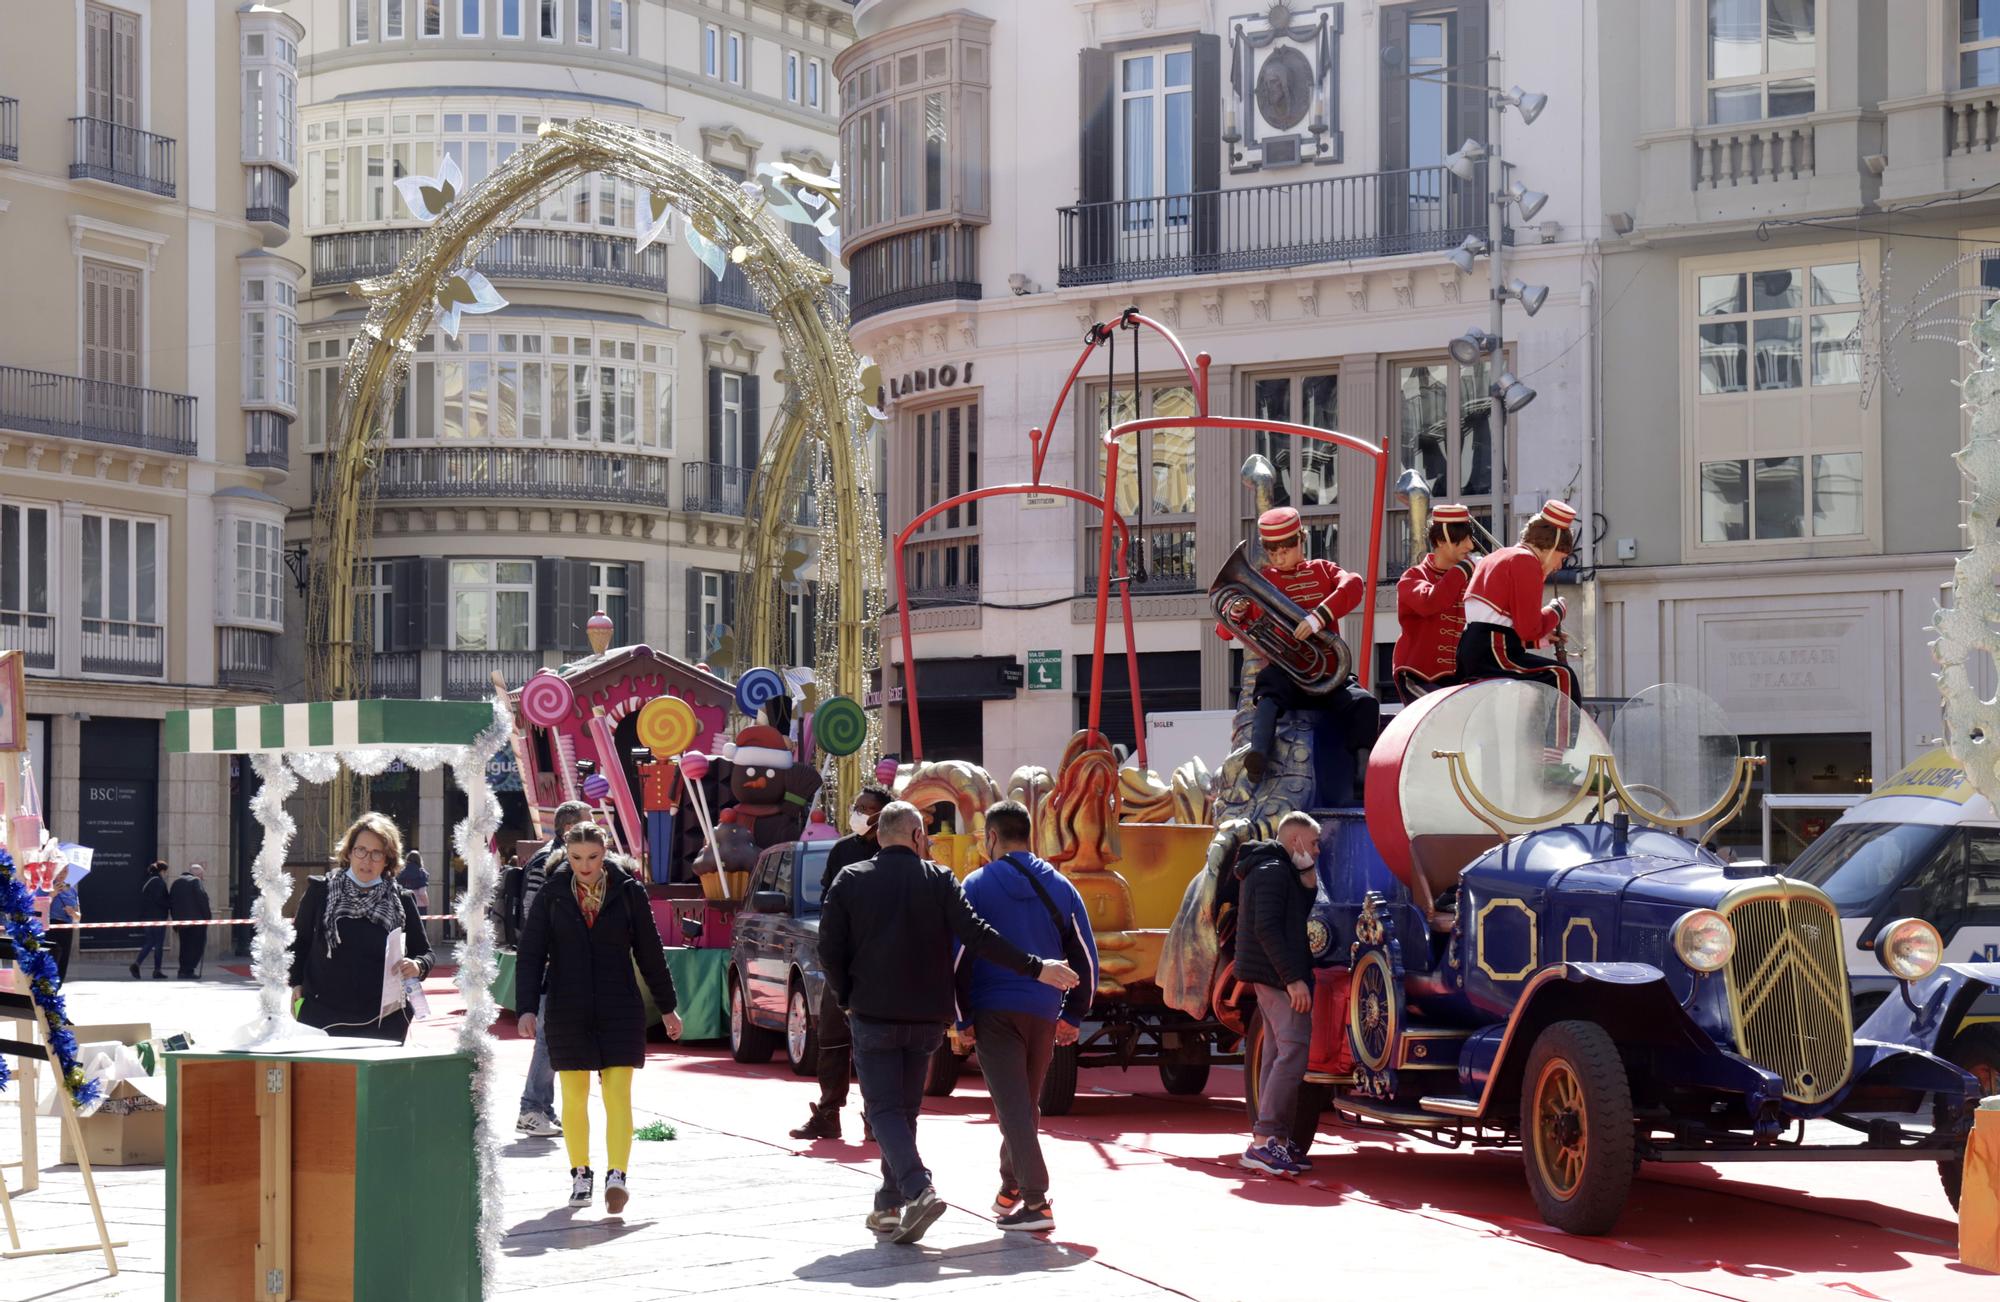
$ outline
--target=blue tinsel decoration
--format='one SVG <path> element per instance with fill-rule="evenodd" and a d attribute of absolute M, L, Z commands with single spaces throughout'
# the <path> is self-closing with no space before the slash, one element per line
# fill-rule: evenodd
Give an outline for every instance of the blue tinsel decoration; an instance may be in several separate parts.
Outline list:
<path fill-rule="evenodd" d="M 41 1007 L 50 1028 L 50 1048 L 55 1057 L 57 1074 L 69 1089 L 77 1107 L 88 1109 L 101 1098 L 101 1085 L 96 1079 L 84 1079 L 77 1059 L 78 1047 L 60 990 L 59 974 L 53 954 L 45 947 L 41 925 L 34 915 L 32 894 L 15 878 L 13 861 L 5 849 L 0 849 L 0 920 L 14 946 L 17 962 L 35 1002 Z M 10 1078 L 4 1060 L 0 1060 L 0 1090 L 5 1090 Z"/>

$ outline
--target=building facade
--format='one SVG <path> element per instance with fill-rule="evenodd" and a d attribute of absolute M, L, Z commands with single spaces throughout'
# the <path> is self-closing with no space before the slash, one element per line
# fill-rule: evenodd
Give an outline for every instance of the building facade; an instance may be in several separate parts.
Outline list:
<path fill-rule="evenodd" d="M 521 216 L 477 263 L 509 301 L 504 311 L 468 319 L 456 341 L 436 331 L 419 346 L 379 467 L 372 560 L 360 583 L 372 695 L 483 698 L 495 670 L 512 683 L 587 651 L 583 623 L 599 608 L 615 621 L 614 646 L 641 643 L 701 662 L 732 622 L 745 508 L 761 438 L 784 399 L 779 338 L 739 269 L 715 279 L 686 247 L 677 218 L 662 241 L 636 251 L 634 210 L 643 199 L 628 182 L 580 176 Z M 435 175 L 449 158 L 473 186 L 550 124 L 595 117 L 667 139 L 741 180 L 773 161 L 829 170 L 838 113 L 831 64 L 853 31 L 845 5 L 734 0 L 311 0 L 291 7 L 306 20 L 300 103 L 302 183 L 288 252 L 310 271 L 300 290 L 300 470 L 324 464 L 338 407 L 340 367 L 366 315 L 352 286 L 397 266 L 422 229 L 396 190 L 398 178 Z M 447 860 L 458 795 L 442 775 L 391 774 L 372 783 L 372 798 L 436 864 Z M 300 473 L 287 488 L 293 545 L 309 537 L 314 473 Z M 811 663 L 811 587 L 793 601 L 793 661 Z M 526 829 L 521 797 L 503 791 L 510 824 Z M 794 233 L 810 251 L 818 240 L 806 226 Z"/>
<path fill-rule="evenodd" d="M 1628 232 L 1604 240 L 1605 421 L 1598 656 L 1608 689 L 1631 692 L 1663 679 L 1701 686 L 1771 758 L 1763 780 L 1776 792 L 1857 794 L 1936 742 L 1943 732 L 1930 652 L 1931 622 L 1961 543 L 1963 483 L 1952 458 L 1966 435 L 1956 385 L 1972 355 L 1921 334 L 1961 337 L 2000 283 L 2000 165 L 1990 151 L 2000 89 L 2000 14 L 1975 0 L 1896 3 L 1754 0 L 1712 5 L 1613 2 L 1598 25 L 1605 207 Z"/>
<path fill-rule="evenodd" d="M 229 759 L 165 755 L 160 726 L 168 709 L 271 700 L 283 620 L 281 487 L 292 472 L 286 435 L 295 407 L 292 314 L 304 270 L 282 255 L 284 196 L 297 172 L 296 81 L 302 26 L 293 15 L 260 5 L 181 0 L 53 0 L 11 11 L 0 55 L 0 275 L 10 310 L 0 314 L 0 646 L 25 652 L 33 763 L 50 828 L 95 850 L 94 871 L 81 887 L 83 910 L 98 921 L 135 917 L 143 866 L 154 858 L 209 864 L 211 896 L 225 909 L 240 893 L 245 794 Z"/>
<path fill-rule="evenodd" d="M 1440 502 L 1459 500 L 1493 523 L 1501 416 L 1489 390 L 1508 368 L 1539 395 L 1504 421 L 1508 495 L 1516 524 L 1547 495 L 1565 495 L 1591 510 L 1597 269 L 1596 10 L 1493 0 L 1432 4 L 1228 4 L 1167 0 L 1024 6 L 975 0 L 861 0 L 856 44 L 837 60 L 854 342 L 888 377 L 888 523 L 892 536 L 926 507 L 962 490 L 1031 479 L 1030 429 L 1045 425 L 1089 326 L 1134 305 L 1210 357 L 1211 412 L 1332 428 L 1388 447 L 1388 482 L 1418 468 Z M 971 757 L 1000 775 L 1025 762 L 1052 766 L 1087 711 L 1099 526 L 1089 512 L 1060 500 L 1005 496 L 950 510 L 918 529 L 906 548 L 927 757 Z M 1372 524 L 1386 529 L 1373 646 L 1359 650 L 1383 681 L 1397 631 L 1392 587 L 1409 559 L 1406 510 L 1373 499 L 1373 458 L 1296 439 L 1167 427 L 1125 442 L 1116 494 L 1144 567 L 1132 579 L 1143 701 L 1148 713 L 1233 706 L 1239 662 L 1215 635 L 1205 590 L 1255 515 L 1238 471 L 1253 450 L 1275 463 L 1281 500 L 1301 508 L 1316 552 L 1364 570 Z M 1509 209 L 1508 275 L 1548 290 L 1537 314 L 1508 305 L 1505 352 L 1459 364 L 1446 345 L 1488 318 L 1487 262 L 1463 273 L 1445 257 L 1467 237 L 1487 235 L 1486 168 L 1462 180 L 1445 163 L 1465 139 L 1490 136 L 1479 69 L 1550 98 L 1534 124 L 1510 113 L 1500 142 L 1517 180 L 1552 197 L 1530 220 Z M 1087 366 L 1052 431 L 1043 482 L 1102 489 L 1101 435 L 1110 419 L 1192 414 L 1194 391 L 1163 343 L 1144 336 L 1135 362 L 1128 334 Z M 1116 654 L 1108 668 L 1103 727 L 1116 742 L 1133 740 L 1125 663 Z M 900 726 L 900 613 L 882 628 L 892 738 Z"/>

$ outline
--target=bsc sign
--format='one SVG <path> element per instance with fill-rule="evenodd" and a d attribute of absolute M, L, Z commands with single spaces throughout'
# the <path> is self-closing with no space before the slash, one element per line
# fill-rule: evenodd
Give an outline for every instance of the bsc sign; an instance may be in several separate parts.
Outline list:
<path fill-rule="evenodd" d="M 1030 650 L 1027 654 L 1027 690 L 1060 691 L 1063 685 L 1062 654 L 1061 650 Z"/>

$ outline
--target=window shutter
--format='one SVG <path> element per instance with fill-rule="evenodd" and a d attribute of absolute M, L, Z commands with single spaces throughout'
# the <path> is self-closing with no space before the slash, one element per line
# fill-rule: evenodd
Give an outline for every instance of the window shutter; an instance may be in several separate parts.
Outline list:
<path fill-rule="evenodd" d="M 417 607 L 413 586 L 412 568 L 405 559 L 382 561 L 383 578 L 389 590 L 382 632 L 382 645 L 385 651 L 398 652 L 412 649 L 410 631 L 407 625 L 411 611 Z"/>
<path fill-rule="evenodd" d="M 1193 136 L 1192 185 L 1198 197 L 1194 201 L 1192 240 L 1195 254 L 1213 254 L 1218 244 L 1218 198 L 1224 145 L 1221 139 L 1220 112 L 1223 92 L 1220 74 L 1221 39 L 1214 35 L 1198 35 L 1193 38 Z"/>
<path fill-rule="evenodd" d="M 723 572 L 722 577 L 722 624 L 731 631 L 732 640 L 738 649 L 736 654 L 740 663 L 742 641 L 734 636 L 736 632 L 736 603 L 738 576 L 735 572 Z"/>
<path fill-rule="evenodd" d="M 624 562 L 627 589 L 625 626 L 623 631 L 624 641 L 628 644 L 647 644 L 644 616 L 644 564 L 637 561 Z"/>
<path fill-rule="evenodd" d="M 561 561 L 558 568 L 557 612 L 559 621 L 554 637 L 543 640 L 565 652 L 574 653 L 588 651 L 587 624 L 595 609 L 590 588 L 590 561 L 569 559 Z"/>
<path fill-rule="evenodd" d="M 818 581 L 811 581 L 805 586 L 803 628 L 805 645 L 798 649 L 794 662 L 805 667 L 813 667 L 816 663 L 817 638 L 816 633 L 816 602 Z"/>
<path fill-rule="evenodd" d="M 537 646 L 541 649 L 564 649 L 564 642 L 558 631 L 561 627 L 561 617 L 558 607 L 559 571 L 564 562 L 559 558 L 542 557 L 535 561 L 535 588 L 534 603 Z"/>
<path fill-rule="evenodd" d="M 1079 51 L 1079 205 L 1104 204 L 1114 198 L 1115 187 L 1113 55 L 1109 51 L 1093 48 Z M 1103 266 L 1111 261 L 1115 250 L 1112 240 L 1115 223 L 1112 208 L 1086 208 L 1079 214 L 1076 255 L 1084 266 Z"/>
<path fill-rule="evenodd" d="M 719 464 L 723 461 L 722 450 L 722 370 L 711 366 L 707 371 L 707 459 L 710 464 Z"/>
<path fill-rule="evenodd" d="M 423 646 L 427 648 L 451 648 L 450 612 L 450 598 L 448 561 L 444 558 L 415 558 L 423 573 Z"/>
<path fill-rule="evenodd" d="M 1380 169 L 1385 172 L 1400 171 L 1409 167 L 1408 110 L 1409 9 L 1401 6 L 1383 8 L 1380 12 L 1380 107 L 1378 118 Z M 1407 196 L 1400 187 L 1385 181 L 1378 189 L 1380 233 L 1384 236 L 1403 233 L 1407 224 Z"/>
<path fill-rule="evenodd" d="M 684 571 L 686 595 L 685 632 L 684 654 L 689 663 L 699 663 L 703 658 L 702 653 L 703 649 L 700 625 L 700 570 L 690 567 Z"/>
<path fill-rule="evenodd" d="M 746 470 L 754 470 L 758 464 L 760 451 L 761 418 L 759 377 L 752 373 L 744 376 L 742 384 L 743 403 L 742 426 L 743 465 Z M 748 485 L 746 480 L 745 487 L 746 498 Z"/>
<path fill-rule="evenodd" d="M 1468 137 L 1485 143 L 1488 135 L 1488 113 L 1487 92 L 1474 87 L 1487 81 L 1487 56 L 1490 52 L 1487 8 L 1484 3 L 1465 3 L 1458 7 L 1454 29 L 1455 46 L 1448 54 L 1452 64 L 1462 68 L 1451 79 L 1470 84 L 1457 87 L 1452 96 L 1452 129 L 1447 138 L 1447 150 L 1456 149 Z M 1471 182 L 1452 178 L 1449 183 L 1453 213 L 1449 219 L 1455 224 L 1483 226 L 1486 218 L 1487 166 L 1479 165 Z"/>

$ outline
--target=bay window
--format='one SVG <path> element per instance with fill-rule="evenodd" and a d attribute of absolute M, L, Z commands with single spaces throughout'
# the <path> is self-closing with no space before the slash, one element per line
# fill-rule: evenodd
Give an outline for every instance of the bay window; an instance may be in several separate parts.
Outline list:
<path fill-rule="evenodd" d="M 283 544 L 281 523 L 238 519 L 225 523 L 225 546 L 229 547 L 228 599 L 223 608 L 227 620 L 282 628 L 284 599 L 280 579 Z"/>
<path fill-rule="evenodd" d="M 449 565 L 451 608 L 451 649 L 459 651 L 524 651 L 534 648 L 532 622 L 535 565 L 533 561 L 453 560 Z"/>
<path fill-rule="evenodd" d="M 1817 540 L 1863 540 L 1874 531 L 1870 472 L 1879 447 L 1880 413 L 1861 404 L 1863 300 L 1877 254 L 1872 243 L 1824 248 L 1687 260 L 1683 265 L 1683 396 L 1691 553 L 1707 548 L 1745 544 L 1798 545 Z"/>
<path fill-rule="evenodd" d="M 55 649 L 51 596 L 55 532 L 53 512 L 49 506 L 10 502 L 0 504 L 0 649 L 24 650 L 28 668 L 54 669 Z"/>
<path fill-rule="evenodd" d="M 883 53 L 849 68 L 845 63 L 841 135 L 843 170 L 852 182 L 850 240 L 873 228 L 959 215 L 986 215 L 987 50 L 984 23 L 965 17 L 962 35 Z M 818 60 L 807 60 L 801 65 L 799 100 L 816 108 L 825 106 Z M 1146 168 L 1156 166 L 1155 151 L 1148 145 Z M 1133 132 L 1143 135 L 1135 108 Z"/>
<path fill-rule="evenodd" d="M 1817 16 L 1818 0 L 1706 0 L 1706 87 L 1708 123 L 1716 126 L 1812 113 L 1817 106 L 1818 63 Z"/>
<path fill-rule="evenodd" d="M 1965 88 L 2000 86 L 2000 0 L 1958 0 L 1959 29 L 1957 39 L 1960 87 Z"/>
<path fill-rule="evenodd" d="M 288 413 L 297 411 L 297 351 L 296 288 L 289 280 L 274 274 L 243 279 L 242 286 L 243 400 L 246 406 L 283 408 Z"/>

